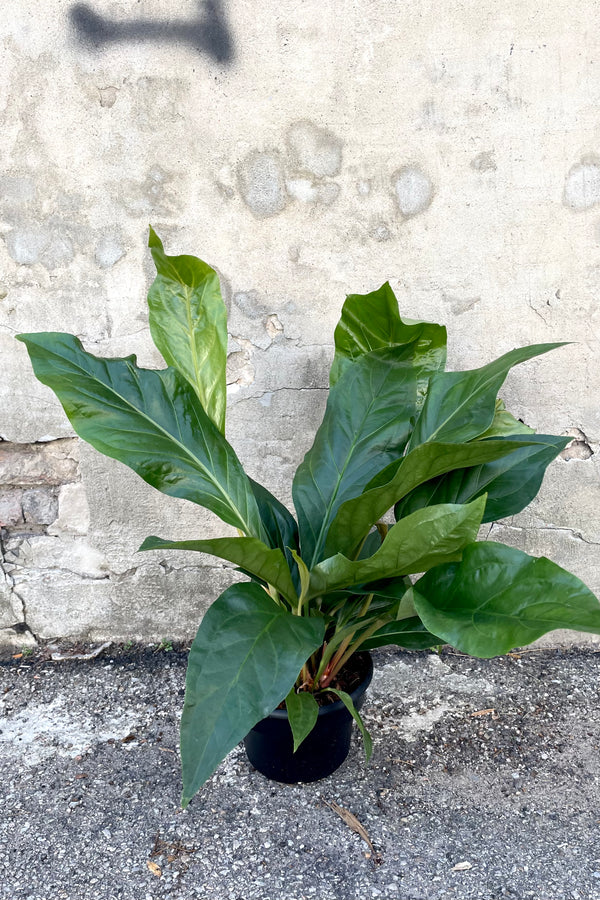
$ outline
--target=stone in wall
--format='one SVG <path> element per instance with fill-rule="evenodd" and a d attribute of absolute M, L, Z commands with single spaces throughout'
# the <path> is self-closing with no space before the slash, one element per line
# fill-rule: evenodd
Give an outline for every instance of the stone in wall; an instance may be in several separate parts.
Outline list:
<path fill-rule="evenodd" d="M 21 444 L 0 440 L 0 486 L 11 486 L 32 487 L 40 485 L 55 486 L 76 480 L 78 476 L 78 438 L 66 438 L 53 441 Z"/>
<path fill-rule="evenodd" d="M 16 573 L 23 565 L 23 544 L 31 540 L 47 542 L 49 529 L 62 522 L 68 529 L 70 523 L 69 496 L 80 487 L 78 440 L 73 437 L 45 442 L 29 443 L 0 442 L 0 639 L 14 637 L 16 628 L 18 633 L 31 632 L 26 616 L 26 606 L 16 584 Z M 80 509 L 75 522 L 80 525 L 82 518 Z"/>

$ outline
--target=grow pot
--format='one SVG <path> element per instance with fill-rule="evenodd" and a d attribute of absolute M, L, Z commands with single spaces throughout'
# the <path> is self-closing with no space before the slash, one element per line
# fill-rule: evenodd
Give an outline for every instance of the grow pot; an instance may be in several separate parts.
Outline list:
<path fill-rule="evenodd" d="M 269 779 L 285 783 L 310 782 L 319 780 L 333 773 L 346 760 L 350 748 L 353 719 L 341 700 L 337 699 L 333 702 L 320 706 L 316 725 L 294 754 L 292 733 L 288 720 L 287 710 L 277 708 L 266 718 L 257 723 L 244 739 L 248 759 L 255 768 Z M 373 665 L 370 653 L 358 653 L 348 663 L 356 668 L 359 683 L 349 692 L 356 709 L 360 708 L 373 675 Z"/>

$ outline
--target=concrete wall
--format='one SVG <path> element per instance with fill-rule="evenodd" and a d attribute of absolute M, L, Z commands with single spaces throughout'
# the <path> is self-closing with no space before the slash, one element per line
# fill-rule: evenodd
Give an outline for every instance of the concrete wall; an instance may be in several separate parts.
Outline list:
<path fill-rule="evenodd" d="M 311 442 L 323 408 L 334 326 L 346 292 L 367 292 L 389 278 L 405 315 L 448 324 L 451 367 L 474 367 L 521 343 L 567 339 L 577 343 L 514 370 L 503 394 L 510 409 L 541 432 L 574 432 L 578 442 L 549 471 L 540 496 L 526 513 L 492 527 L 492 536 L 537 554 L 546 553 L 600 590 L 599 462 L 600 105 L 599 43 L 592 2 L 524 0 L 401 4 L 393 0 L 282 0 L 278 3 L 94 0 L 88 6 L 61 0 L 15 0 L 2 20 L 0 228 L 0 351 L 2 355 L 0 477 L 3 571 L 0 586 L 0 634 L 5 639 L 67 637 L 156 639 L 189 637 L 208 602 L 233 579 L 216 560 L 172 553 L 137 555 L 136 548 L 148 532 L 179 538 L 226 533 L 220 523 L 193 505 L 159 495 L 126 469 L 79 444 L 52 393 L 33 379 L 25 350 L 12 336 L 21 331 L 75 331 L 92 351 L 120 356 L 135 351 L 143 365 L 161 365 L 148 331 L 144 298 L 154 270 L 145 246 L 150 221 L 164 240 L 168 252 L 194 252 L 219 269 L 231 317 L 229 437 L 252 474 L 288 502 L 292 472 Z"/>

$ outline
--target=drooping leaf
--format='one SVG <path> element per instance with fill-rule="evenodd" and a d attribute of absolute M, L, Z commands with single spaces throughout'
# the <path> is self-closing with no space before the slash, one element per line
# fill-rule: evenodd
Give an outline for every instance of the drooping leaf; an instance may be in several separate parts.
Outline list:
<path fill-rule="evenodd" d="M 368 650 L 390 645 L 394 645 L 413 650 L 423 650 L 446 643 L 435 635 L 431 634 L 425 627 L 418 616 L 414 616 L 389 623 L 383 626 L 361 645 L 361 649 Z"/>
<path fill-rule="evenodd" d="M 553 629 L 571 629 L 600 635 L 600 602 L 578 578 L 544 557 L 534 558 L 519 550 L 494 542 L 480 542 L 466 548 L 461 562 L 437 567 L 426 573 L 415 585 L 414 600 L 417 611 L 425 627 L 462 652 L 484 658 L 503 654 L 514 647 L 526 645 Z"/>
<path fill-rule="evenodd" d="M 399 461 L 391 464 L 370 482 L 363 494 L 347 501 L 341 505 L 327 535 L 323 556 L 331 556 L 339 551 L 352 558 L 369 530 L 392 506 L 417 487 L 438 475 L 460 468 L 482 464 L 492 460 L 501 458 L 530 443 L 528 435 L 523 440 L 481 441 L 465 444 L 431 442 L 418 446 Z"/>
<path fill-rule="evenodd" d="M 169 366 L 175 367 L 193 387 L 204 409 L 223 434 L 225 428 L 226 394 L 227 322 L 226 308 L 221 295 L 218 275 L 208 264 L 193 256 L 166 256 L 162 242 L 150 227 L 149 246 L 156 266 L 157 274 L 148 294 L 150 332 L 156 346 Z"/>
<path fill-rule="evenodd" d="M 368 559 L 352 561 L 339 554 L 324 560 L 311 570 L 309 597 L 314 597 L 356 584 L 367 584 L 376 580 L 426 571 L 432 566 L 458 559 L 464 546 L 476 538 L 485 505 L 485 496 L 465 505 L 440 505 L 420 510 L 396 523 L 390 530 L 380 549 Z"/>
<path fill-rule="evenodd" d="M 310 567 L 322 557 L 322 550 L 329 527 L 342 503 L 360 493 L 377 472 L 402 455 L 409 434 L 410 420 L 415 410 L 416 384 L 415 372 L 411 365 L 397 358 L 396 348 L 384 348 L 364 355 L 351 365 L 331 390 L 322 424 L 318 430 L 312 447 L 297 470 L 293 484 L 293 496 L 300 529 L 301 555 Z"/>
<path fill-rule="evenodd" d="M 300 745 L 312 730 L 317 721 L 319 706 L 312 693 L 305 691 L 297 692 L 293 687 L 286 697 L 286 706 L 290 727 L 292 731 L 294 746 L 293 752 L 295 753 Z"/>
<path fill-rule="evenodd" d="M 365 295 L 349 294 L 344 304 L 339 322 L 334 333 L 335 355 L 330 374 L 330 386 L 334 385 L 348 366 L 362 355 L 377 349 L 394 346 L 405 346 L 405 356 L 419 371 L 419 381 L 426 381 L 433 372 L 443 370 L 446 358 L 446 328 L 432 323 L 401 321 L 397 300 L 388 282 L 377 290 Z"/>
<path fill-rule="evenodd" d="M 367 764 L 372 756 L 373 745 L 372 738 L 352 700 L 351 696 L 346 692 L 328 687 L 328 691 L 336 695 L 344 704 L 346 708 L 356 723 L 363 738 L 363 746 Z"/>
<path fill-rule="evenodd" d="M 458 469 L 422 484 L 396 504 L 395 511 L 396 517 L 400 518 L 428 505 L 440 503 L 466 503 L 483 493 L 487 493 L 487 504 L 482 522 L 490 522 L 516 514 L 526 507 L 538 493 L 546 468 L 566 446 L 571 438 L 548 435 L 533 435 L 528 435 L 529 445 L 513 451 L 504 457 L 481 465 Z"/>
<path fill-rule="evenodd" d="M 274 586 L 292 606 L 297 602 L 297 597 L 285 556 L 279 548 L 270 549 L 261 541 L 252 537 L 230 537 L 200 540 L 168 541 L 155 536 L 146 537 L 139 551 L 171 549 L 200 552 L 210 554 L 233 563 L 265 582 Z"/>
<path fill-rule="evenodd" d="M 470 441 L 486 432 L 493 422 L 496 396 L 510 369 L 518 364 L 563 345 L 563 343 L 546 343 L 515 349 L 479 369 L 464 371 L 439 373 L 431 377 L 427 396 L 409 443 L 409 450 L 427 441 L 457 442 Z"/>
<path fill-rule="evenodd" d="M 234 451 L 203 409 L 195 392 L 177 371 L 171 368 L 157 371 L 137 367 L 135 356 L 120 359 L 101 359 L 84 350 L 78 338 L 62 333 L 19 334 L 18 339 L 26 344 L 36 377 L 56 393 L 75 431 L 99 451 L 126 464 L 155 488 L 171 496 L 190 500 L 208 508 L 226 522 L 250 536 L 262 538 L 263 530 L 256 502 L 248 479 Z"/>
<path fill-rule="evenodd" d="M 262 588 L 252 582 L 229 587 L 213 604 L 204 616 L 190 652 L 186 681 L 186 693 L 181 725 L 181 751 L 183 774 L 182 804 L 184 808 L 226 755 L 258 721 L 267 716 L 288 694 L 306 660 L 321 645 L 324 635 L 324 621 L 319 617 L 298 617 L 277 606 Z"/>

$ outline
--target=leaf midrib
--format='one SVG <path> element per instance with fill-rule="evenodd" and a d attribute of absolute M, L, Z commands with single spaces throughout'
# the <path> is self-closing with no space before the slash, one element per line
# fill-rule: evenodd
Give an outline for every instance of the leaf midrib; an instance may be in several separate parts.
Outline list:
<path fill-rule="evenodd" d="M 353 438 L 341 470 L 336 465 L 332 447 L 331 457 L 339 474 L 334 491 L 327 506 L 319 532 L 309 569 L 314 566 L 322 547 L 330 521 L 331 512 L 341 486 L 345 472 L 349 465 L 352 456 L 357 446 L 364 438 L 358 436 L 362 431 L 364 424 L 390 375 L 389 369 L 384 378 L 377 394 L 373 394 L 372 398 L 357 428 L 355 428 Z M 321 497 L 321 491 L 313 474 L 311 461 L 310 469 L 313 482 Z M 328 431 L 327 441 L 329 445 L 329 432 Z"/>
<path fill-rule="evenodd" d="M 199 377 L 199 372 L 197 350 L 194 335 L 191 306 L 191 298 L 194 289 L 190 286 L 183 284 L 184 290 L 186 313 L 188 328 L 188 338 L 194 371 L 195 379 L 196 383 L 195 390 L 201 402 L 203 401 L 203 396 L 201 383 Z"/>
<path fill-rule="evenodd" d="M 473 402 L 473 398 L 482 393 L 494 379 L 500 377 L 501 372 L 490 377 L 471 392 L 468 395 L 458 406 L 454 408 L 452 412 L 434 431 L 424 442 L 429 442 L 434 441 L 442 429 L 466 407 Z M 481 433 L 486 430 L 484 428 Z"/>
<path fill-rule="evenodd" d="M 100 385 L 122 401 L 124 405 L 128 407 L 175 443 L 183 452 L 184 457 L 190 457 L 204 474 L 208 481 L 213 484 L 243 525 L 248 535 L 252 536 L 252 530 L 245 518 L 230 497 L 224 490 L 222 486 L 196 456 L 189 451 L 188 447 L 176 438 L 144 412 L 138 409 L 112 386 L 107 386 L 98 378 L 87 371 L 78 362 L 69 362 L 72 366 L 93 382 Z M 169 371 L 168 370 L 145 370 L 154 372 L 160 378 L 160 371 Z M 55 351 L 51 354 L 64 361 L 64 357 L 59 356 Z M 176 415 L 177 426 L 179 430 L 179 421 Z M 127 365 L 128 370 L 133 373 L 131 368 Z M 178 370 L 170 369 L 175 372 Z M 207 445 L 207 454 L 209 449 Z"/>

